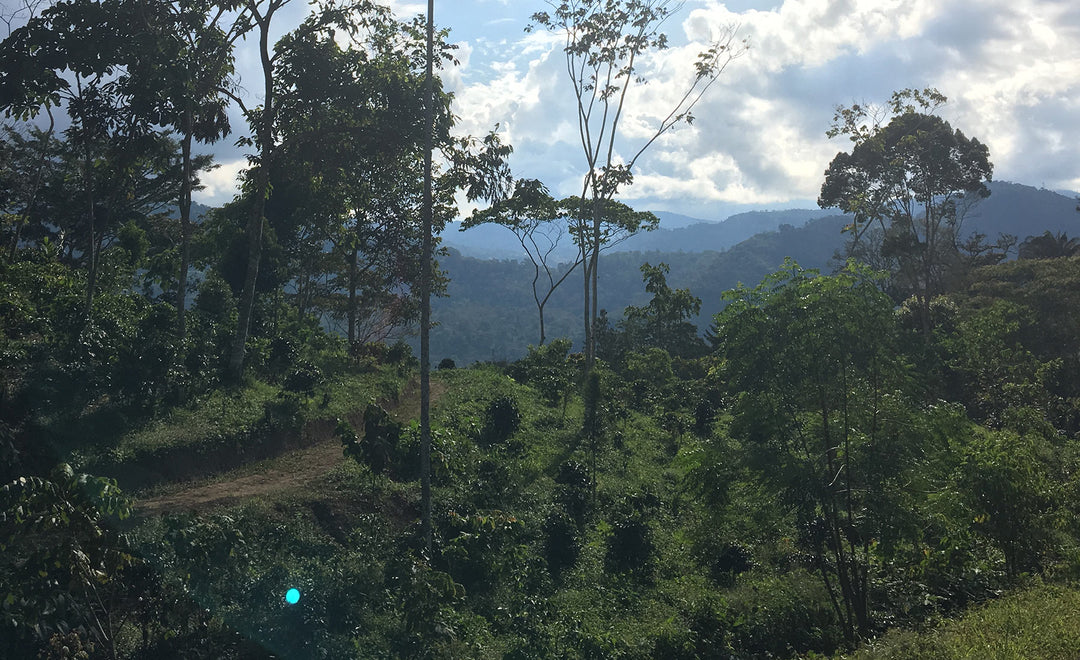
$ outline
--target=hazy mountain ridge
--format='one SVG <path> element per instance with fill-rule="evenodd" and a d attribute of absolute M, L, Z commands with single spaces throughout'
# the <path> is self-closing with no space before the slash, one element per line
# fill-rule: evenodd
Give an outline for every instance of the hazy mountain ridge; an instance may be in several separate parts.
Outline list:
<path fill-rule="evenodd" d="M 624 307 L 648 302 L 639 271 L 641 263 L 669 263 L 671 270 L 668 280 L 672 287 L 687 288 L 702 300 L 702 311 L 696 322 L 704 330 L 721 307 L 721 293 L 742 283 L 752 286 L 790 257 L 804 267 L 831 270 L 834 255 L 847 237 L 841 231 L 850 218 L 826 211 L 802 210 L 741 213 L 722 223 L 697 223 L 684 228 L 651 232 L 665 238 L 656 244 L 696 244 L 697 249 L 636 249 L 630 240 L 601 259 L 598 301 L 613 322 L 620 318 Z M 439 263 L 451 280 L 447 298 L 434 301 L 433 310 L 440 327 L 432 335 L 432 356 L 449 357 L 463 363 L 481 360 L 515 359 L 525 353 L 525 346 L 538 340 L 537 313 L 529 287 L 533 275 L 532 266 L 508 257 L 500 261 L 479 259 L 458 251 L 449 240 L 453 252 Z M 965 233 L 979 231 L 993 240 L 1001 233 L 1015 234 L 1019 240 L 1048 231 L 1080 235 L 1080 216 L 1075 199 L 1048 190 L 1005 182 L 992 182 L 992 195 L 973 208 L 963 223 Z M 580 275 L 574 273 L 554 295 L 546 310 L 548 337 L 566 336 L 581 341 Z M 725 249 L 719 232 L 733 237 L 756 223 L 764 223 L 772 228 L 755 232 Z M 514 240 L 510 232 L 500 227 L 487 228 L 501 231 Z"/>
<path fill-rule="evenodd" d="M 819 209 L 788 209 L 775 211 L 752 211 L 735 214 L 722 220 L 702 219 L 666 211 L 654 211 L 660 220 L 659 228 L 653 231 L 637 234 L 610 248 L 610 252 L 661 251 L 680 252 L 701 252 L 726 249 L 760 232 L 777 230 L 781 225 L 801 226 L 812 219 L 830 215 L 832 211 Z M 460 231 L 460 224 L 454 222 L 442 235 L 443 245 L 454 249 L 466 256 L 485 259 L 525 259 L 524 254 L 516 236 L 506 228 L 496 225 L 480 225 L 465 231 Z M 578 250 L 568 236 L 564 236 L 553 254 L 560 261 L 572 261 Z"/>
<path fill-rule="evenodd" d="M 639 233 L 610 248 L 610 252 L 700 252 L 725 250 L 759 233 L 779 230 L 784 224 L 797 228 L 812 220 L 837 214 L 835 209 L 786 209 L 742 212 L 720 220 L 702 219 L 665 211 L 654 211 L 660 219 L 660 226 L 656 231 Z M 971 207 L 962 225 L 965 232 L 977 231 L 995 239 L 999 233 L 1012 233 L 1021 239 L 1047 230 L 1075 234 L 1080 230 L 1080 215 L 1075 213 L 1077 199 L 1067 194 L 1015 183 L 994 181 L 989 184 L 992 195 Z M 469 257 L 496 259 L 524 259 L 524 253 L 515 236 L 508 229 L 493 225 L 482 225 L 463 232 L 453 225 L 442 234 L 443 244 Z M 565 236 L 554 253 L 557 260 L 570 261 L 576 254 L 576 246 Z M 1045 227 L 1040 221 L 1029 227 L 1024 220 L 1046 219 Z"/>

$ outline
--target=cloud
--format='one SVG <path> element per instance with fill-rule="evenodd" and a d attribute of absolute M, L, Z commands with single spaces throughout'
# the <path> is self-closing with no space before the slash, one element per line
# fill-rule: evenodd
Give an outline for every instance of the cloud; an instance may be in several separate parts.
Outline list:
<path fill-rule="evenodd" d="M 824 137 L 837 104 L 886 101 L 893 90 L 935 85 L 951 99 L 939 112 L 957 128 L 989 145 L 997 178 L 1057 188 L 1080 188 L 1077 153 L 1080 135 L 1080 3 L 1071 0 L 787 0 L 766 11 L 753 1 L 688 0 L 685 12 L 668 24 L 672 47 L 640 62 L 651 82 L 632 91 L 615 151 L 625 159 L 635 154 L 690 83 L 697 52 L 732 26 L 752 44 L 750 50 L 732 63 L 695 109 L 694 126 L 682 126 L 656 141 L 638 163 L 634 186 L 624 191 L 624 198 L 661 210 L 703 209 L 726 203 L 783 204 L 816 199 L 828 161 L 851 143 Z M 460 0 L 453 13 L 441 12 L 436 20 L 453 28 L 460 65 L 441 72 L 445 86 L 455 93 L 460 134 L 484 135 L 498 123 L 502 136 L 516 148 L 511 162 L 518 177 L 540 178 L 559 194 L 578 194 L 585 169 L 573 95 L 566 75 L 562 36 L 543 30 L 521 33 L 532 9 L 504 0 Z M 234 174 L 244 163 L 238 151 L 220 148 L 226 166 L 213 174 L 206 195 L 230 196 Z M 425 10 L 423 3 L 398 0 L 392 6 L 405 18 Z M 240 56 L 244 68 L 258 72 L 251 51 Z M 257 102 L 257 89 L 247 94 Z"/>
<path fill-rule="evenodd" d="M 623 197 L 676 205 L 713 200 L 759 203 L 816 198 L 828 161 L 849 143 L 824 138 L 836 104 L 886 101 L 893 90 L 936 85 L 951 98 L 940 113 L 956 127 L 988 144 L 1000 178 L 1076 188 L 1076 146 L 1080 141 L 1080 11 L 1075 3 L 1050 0 L 992 0 L 976 4 L 954 0 L 788 0 L 772 10 L 730 9 L 731 3 L 698 1 L 681 23 L 682 34 L 672 34 L 673 47 L 641 62 L 652 81 L 631 92 L 617 151 L 625 157 L 634 154 L 686 89 L 695 57 L 705 43 L 737 25 L 739 38 L 748 38 L 752 49 L 733 63 L 695 109 L 696 123 L 660 138 L 641 159 L 634 185 Z M 580 179 L 585 169 L 576 136 L 575 112 L 557 36 L 506 43 L 513 66 L 491 66 L 491 79 L 462 90 L 461 98 L 475 101 L 459 110 L 463 117 L 482 116 L 486 122 L 504 121 L 513 127 L 514 166 L 563 188 Z"/>
<path fill-rule="evenodd" d="M 202 190 L 192 192 L 194 201 L 210 206 L 219 206 L 232 200 L 237 190 L 239 173 L 248 167 L 248 160 L 243 158 L 228 161 L 221 163 L 211 171 L 200 174 L 200 181 L 203 186 Z"/>

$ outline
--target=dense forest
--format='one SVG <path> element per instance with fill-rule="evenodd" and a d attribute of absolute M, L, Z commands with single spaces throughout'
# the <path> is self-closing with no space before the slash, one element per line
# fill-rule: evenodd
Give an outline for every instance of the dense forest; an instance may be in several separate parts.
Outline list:
<path fill-rule="evenodd" d="M 286 0 L 212 1 L 72 0 L 28 8 L 0 45 L 0 389 L 0 658 L 510 658 L 1077 657 L 1080 648 L 1080 244 L 1055 195 L 1050 213 L 1010 186 L 992 185 L 990 151 L 935 113 L 946 98 L 934 89 L 897 91 L 881 108 L 840 107 L 829 135 L 850 138 L 823 175 L 819 212 L 703 251 L 614 251 L 657 226 L 658 217 L 617 201 L 633 180 L 633 162 L 588 160 L 582 195 L 557 200 L 542 182 L 512 178 L 501 136 L 456 137 L 452 98 L 425 67 L 455 56 L 442 31 L 427 52 L 425 25 L 372 2 L 323 3 L 290 32 L 273 22 Z M 574 12 L 566 2 L 534 16 L 534 27 L 587 36 L 566 48 L 629 86 L 637 71 L 617 58 L 662 46 L 665 3 L 610 2 L 624 12 Z M 487 202 L 461 226 L 500 225 L 527 251 L 520 261 L 485 261 L 436 248 L 434 281 L 424 284 L 425 215 L 437 233 L 455 218 L 458 197 Z M 236 103 L 245 111 L 250 164 L 233 203 L 201 210 L 190 199 L 212 162 L 195 149 L 233 135 L 226 110 Z M 260 42 L 262 105 L 245 107 L 233 81 L 237 43 Z M 708 85 L 742 46 L 730 36 L 702 54 L 695 84 Z M 439 296 L 431 326 L 433 365 L 418 358 L 407 340 L 422 322 L 426 289 Z M 995 198 L 1028 201 L 998 206 L 1003 225 L 976 222 Z M 568 260 L 551 258 L 558 239 L 574 248 Z M 672 121 L 692 122 L 691 107 L 676 106 Z M 577 85 L 606 103 L 620 95 Z M 431 194 L 423 190 L 433 149 Z"/>

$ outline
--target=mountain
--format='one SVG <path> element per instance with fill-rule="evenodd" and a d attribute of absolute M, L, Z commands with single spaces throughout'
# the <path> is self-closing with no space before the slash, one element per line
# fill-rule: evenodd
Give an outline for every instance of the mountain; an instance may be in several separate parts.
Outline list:
<path fill-rule="evenodd" d="M 831 215 L 829 210 L 790 209 L 777 211 L 753 211 L 734 215 L 720 222 L 698 222 L 673 228 L 665 224 L 668 217 L 676 214 L 658 213 L 661 218 L 660 229 L 636 235 L 611 249 L 614 252 L 644 251 L 685 252 L 700 252 L 726 249 L 758 233 L 778 230 L 785 225 L 800 227 L 810 220 Z"/>
<path fill-rule="evenodd" d="M 991 195 L 973 208 L 965 220 L 963 226 L 965 230 L 982 232 L 992 240 L 1002 233 L 1012 234 L 1022 240 L 1028 236 L 1041 234 L 1046 231 L 1064 232 L 1072 236 L 1080 236 L 1080 215 L 1077 211 L 1077 198 L 1045 189 L 1007 182 L 994 181 L 989 184 Z"/>
<path fill-rule="evenodd" d="M 850 221 L 847 217 L 819 210 L 799 210 L 742 213 L 720 223 L 701 222 L 644 235 L 642 243 L 627 242 L 601 259 L 598 298 L 614 322 L 627 305 L 642 305 L 650 299 L 641 282 L 640 264 L 665 262 L 672 268 L 667 281 L 672 287 L 687 288 L 702 300 L 702 312 L 696 322 L 703 330 L 722 306 L 721 294 L 741 282 L 753 286 L 790 256 L 805 268 L 833 269 L 833 256 L 846 239 L 841 229 Z M 531 265 L 521 263 L 516 256 L 499 260 L 485 260 L 454 250 L 439 263 L 450 279 L 448 297 L 433 301 L 433 315 L 439 325 L 432 335 L 432 358 L 450 357 L 463 365 L 478 360 L 516 359 L 524 354 L 528 344 L 538 341 L 537 314 L 529 286 L 533 275 Z M 1005 182 L 990 183 L 991 196 L 973 208 L 962 225 L 966 231 L 979 231 L 994 240 L 1000 232 L 1014 234 L 1020 239 L 1049 230 L 1080 237 L 1080 218 L 1074 198 L 1043 189 Z M 547 337 L 568 336 L 581 346 L 581 275 L 575 272 L 554 295 L 546 310 Z M 507 229 L 492 227 L 500 231 L 516 241 Z"/>
<path fill-rule="evenodd" d="M 196 223 L 201 222 L 202 218 L 208 213 L 213 210 L 213 207 L 208 206 L 195 202 L 191 202 L 190 217 Z M 180 216 L 179 208 L 175 206 L 169 207 L 169 217 L 173 219 L 178 219 Z"/>
<path fill-rule="evenodd" d="M 609 252 L 670 251 L 700 252 L 725 249 L 760 232 L 777 230 L 783 225 L 801 226 L 811 219 L 829 215 L 830 211 L 799 209 L 776 211 L 755 211 L 740 213 L 720 221 L 712 221 L 664 211 L 654 212 L 660 220 L 659 228 L 651 232 L 640 233 L 610 248 Z M 460 224 L 452 223 L 442 235 L 443 245 L 454 249 L 466 256 L 491 259 L 524 259 L 523 250 L 512 232 L 498 225 L 482 225 L 460 232 Z M 576 256 L 577 248 L 567 237 L 554 253 L 556 260 L 569 261 Z"/>
<path fill-rule="evenodd" d="M 667 281 L 675 288 L 688 288 L 703 301 L 698 323 L 703 330 L 721 307 L 721 294 L 741 282 L 753 285 L 780 265 L 790 255 L 805 267 L 826 269 L 843 240 L 841 229 L 849 220 L 837 215 L 812 220 L 799 227 L 784 223 L 778 230 L 759 233 L 726 250 L 668 252 L 656 251 L 613 252 L 602 256 L 599 270 L 598 299 L 613 321 L 619 319 L 625 306 L 646 304 L 650 297 L 642 284 L 640 264 L 666 262 L 671 268 Z M 431 334 L 431 352 L 434 362 L 448 356 L 463 365 L 476 361 L 514 360 L 524 355 L 527 346 L 538 342 L 538 315 L 529 285 L 533 276 L 532 266 L 513 259 L 495 260 L 477 259 L 452 249 L 438 264 L 450 280 L 446 297 L 433 300 L 433 319 L 439 324 Z M 570 337 L 578 347 L 582 339 L 581 276 L 578 270 L 554 293 L 545 310 L 547 337 Z"/>

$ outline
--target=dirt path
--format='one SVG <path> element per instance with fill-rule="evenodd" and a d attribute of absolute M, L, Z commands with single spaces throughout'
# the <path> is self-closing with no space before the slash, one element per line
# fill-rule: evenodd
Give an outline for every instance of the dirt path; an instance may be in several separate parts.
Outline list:
<path fill-rule="evenodd" d="M 243 467 L 214 479 L 211 483 L 193 485 L 177 484 L 174 489 L 136 502 L 136 514 L 142 516 L 160 515 L 171 512 L 197 510 L 236 503 L 242 500 L 298 489 L 321 478 L 345 460 L 341 443 L 333 434 L 333 425 L 326 422 L 313 422 L 315 443 L 309 447 L 285 453 L 280 456 Z M 403 423 L 419 416 L 419 385 L 414 381 L 407 385 L 397 405 L 389 410 L 394 418 Z M 433 403 L 445 392 L 445 384 L 431 381 L 431 394 Z M 355 428 L 362 431 L 362 410 L 349 416 Z"/>

